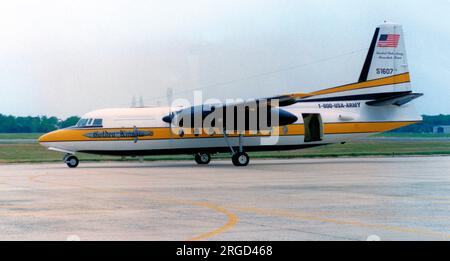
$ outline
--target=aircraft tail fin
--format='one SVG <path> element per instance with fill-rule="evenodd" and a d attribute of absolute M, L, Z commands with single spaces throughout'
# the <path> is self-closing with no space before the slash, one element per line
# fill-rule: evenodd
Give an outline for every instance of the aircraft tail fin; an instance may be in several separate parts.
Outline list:
<path fill-rule="evenodd" d="M 358 82 L 362 82 L 384 78 L 387 76 L 409 74 L 408 64 L 405 47 L 405 40 L 402 28 L 402 26 L 397 24 L 385 23 L 376 28 L 368 53 L 359 78 Z"/>
<path fill-rule="evenodd" d="M 377 27 L 373 36 L 358 82 L 308 93 L 309 94 L 299 98 L 297 102 L 320 101 L 345 100 L 377 100 L 395 97 L 400 94 L 404 95 L 412 93 L 411 89 L 410 78 L 405 47 L 405 41 L 402 26 L 397 24 L 386 23 Z M 405 98 L 403 101 L 409 100 Z M 415 94 L 414 97 L 419 97 Z"/>

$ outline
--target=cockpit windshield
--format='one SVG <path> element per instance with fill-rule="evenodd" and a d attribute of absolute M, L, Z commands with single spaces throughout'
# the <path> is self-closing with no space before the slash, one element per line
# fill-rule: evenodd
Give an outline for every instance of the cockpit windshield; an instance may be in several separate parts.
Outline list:
<path fill-rule="evenodd" d="M 83 127 L 87 125 L 87 123 L 88 119 L 80 119 L 76 125 L 78 127 Z"/>
<path fill-rule="evenodd" d="M 81 127 L 79 128 L 88 127 L 102 127 L 102 124 L 103 120 L 101 119 L 85 118 L 81 118 L 76 125 L 76 127 Z"/>

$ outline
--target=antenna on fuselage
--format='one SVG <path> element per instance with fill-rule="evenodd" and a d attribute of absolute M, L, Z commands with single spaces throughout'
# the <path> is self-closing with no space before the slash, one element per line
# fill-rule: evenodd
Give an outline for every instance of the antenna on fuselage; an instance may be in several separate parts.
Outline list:
<path fill-rule="evenodd" d="M 173 94 L 173 90 L 170 86 L 168 89 L 167 87 L 166 93 L 167 105 L 169 108 L 169 114 L 171 118 L 171 121 L 169 122 L 170 136 L 172 139 L 172 119 L 173 121 L 172 108 Z"/>
<path fill-rule="evenodd" d="M 172 106 L 173 96 L 173 90 L 170 86 L 169 89 L 168 87 L 166 93 L 167 103 L 170 108 Z"/>
<path fill-rule="evenodd" d="M 131 108 L 135 108 L 136 106 L 136 97 L 133 95 L 131 103 Z"/>

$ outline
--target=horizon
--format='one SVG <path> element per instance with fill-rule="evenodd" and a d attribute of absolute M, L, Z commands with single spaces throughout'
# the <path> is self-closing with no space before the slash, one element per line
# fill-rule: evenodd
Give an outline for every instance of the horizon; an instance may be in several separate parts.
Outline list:
<path fill-rule="evenodd" d="M 66 117 L 59 117 L 55 115 L 49 115 L 45 114 L 37 115 L 18 115 L 4 114 L 0 112 L 0 115 L 3 116 L 9 117 L 10 116 L 18 118 L 21 117 L 25 118 L 28 117 L 33 117 L 31 118 L 38 117 L 46 117 L 48 118 L 55 117 L 59 120 L 63 120 L 62 121 L 69 119 L 67 118 L 76 117 L 80 118 L 84 115 L 70 115 Z M 420 114 L 421 117 L 425 116 L 429 117 L 444 116 L 450 116 L 450 113 L 440 113 L 436 114 Z"/>
<path fill-rule="evenodd" d="M 442 19 L 450 10 L 449 1 L 417 2 L 411 5 L 409 1 L 329 1 L 326 9 L 323 2 L 311 1 L 268 1 L 261 5 L 259 1 L 181 1 L 154 2 L 138 1 L 81 1 L 77 2 L 44 0 L 38 2 L 22 1 L 0 3 L 0 30 L 3 35 L 0 45 L 0 82 L 2 93 L 0 112 L 5 115 L 24 116 L 51 115 L 60 118 L 83 114 L 96 109 L 116 107 L 129 107 L 133 97 L 143 96 L 144 105 L 165 104 L 167 88 L 173 89 L 175 98 L 192 99 L 192 90 L 202 89 L 206 99 L 249 98 L 265 97 L 294 92 L 308 92 L 357 81 L 375 27 L 386 20 L 403 24 L 413 90 L 426 94 L 414 102 L 420 115 L 434 115 L 450 113 L 450 105 L 447 101 L 450 91 L 447 86 L 450 81 L 450 22 Z M 360 11 L 355 15 L 355 5 Z"/>

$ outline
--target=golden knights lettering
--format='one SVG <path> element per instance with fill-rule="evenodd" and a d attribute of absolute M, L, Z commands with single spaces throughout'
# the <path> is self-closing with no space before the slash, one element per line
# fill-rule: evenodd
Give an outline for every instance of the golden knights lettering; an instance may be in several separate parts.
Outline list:
<path fill-rule="evenodd" d="M 154 132 L 150 131 L 138 131 L 140 130 L 126 131 L 121 130 L 119 131 L 99 131 L 91 132 L 84 134 L 85 137 L 94 138 L 134 138 L 139 137 L 152 136 Z"/>

